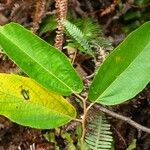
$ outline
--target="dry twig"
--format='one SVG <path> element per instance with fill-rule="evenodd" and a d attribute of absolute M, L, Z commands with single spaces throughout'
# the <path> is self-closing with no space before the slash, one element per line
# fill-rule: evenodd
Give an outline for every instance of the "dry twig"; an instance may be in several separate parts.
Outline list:
<path fill-rule="evenodd" d="M 64 29 L 63 20 L 65 20 L 67 15 L 67 12 L 68 0 L 55 0 L 56 2 L 55 7 L 56 5 L 57 13 L 57 20 L 58 24 L 57 28 L 58 30 L 56 31 L 57 35 L 56 33 L 55 43 L 55 47 L 61 50 L 62 50 L 62 48 L 64 37 L 63 39 L 64 33 Z"/>
<path fill-rule="evenodd" d="M 95 107 L 101 111 L 117 119 L 119 119 L 126 122 L 127 123 L 134 127 L 140 131 L 142 131 L 146 132 L 150 134 L 150 128 L 148 128 L 139 124 L 128 117 L 123 116 L 112 111 L 102 106 L 95 105 L 94 107 Z"/>
<path fill-rule="evenodd" d="M 35 11 L 33 15 L 33 22 L 31 30 L 35 33 L 39 28 L 39 23 L 40 25 L 43 16 L 45 12 L 46 2 L 46 0 L 37 0 L 35 6 L 36 4 L 35 9 Z"/>

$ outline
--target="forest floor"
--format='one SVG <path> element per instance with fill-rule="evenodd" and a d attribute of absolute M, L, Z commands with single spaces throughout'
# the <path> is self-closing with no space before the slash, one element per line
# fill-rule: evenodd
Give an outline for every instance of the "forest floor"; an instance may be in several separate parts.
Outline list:
<path fill-rule="evenodd" d="M 149 3 L 141 6 L 134 3 L 134 0 L 126 2 L 126 1 L 119 2 L 110 0 L 103 1 L 101 0 L 97 0 L 90 2 L 90 0 L 81 0 L 80 2 L 77 0 L 70 0 L 69 9 L 72 7 L 74 12 L 79 18 L 86 16 L 94 18 L 101 25 L 104 36 L 110 40 L 115 48 L 126 36 L 130 32 L 141 24 L 145 22 L 150 19 L 150 17 L 145 17 L 145 19 L 143 14 L 150 14 L 149 8 L 150 8 Z M 55 143 L 47 141 L 45 137 L 44 138 L 45 133 L 50 132 L 47 130 L 39 130 L 21 126 L 11 122 L 6 118 L 0 115 L 0 150 L 53 150 Z M 0 0 L 0 24 L 3 25 L 7 23 L 12 21 L 17 22 L 25 26 L 25 27 L 32 28 L 34 23 L 38 26 L 34 27 L 35 30 L 38 35 L 38 28 L 40 28 L 39 24 L 41 23 L 43 18 L 48 14 L 55 13 L 54 0 L 45 2 L 46 9 L 39 18 L 34 16 L 38 15 L 36 14 L 37 4 L 36 0 L 15 0 L 17 1 L 9 0 Z M 127 123 L 117 119 L 112 118 L 111 120 L 112 130 L 115 141 L 115 150 L 126 150 L 129 144 L 136 138 L 136 150 L 150 150 L 150 134 L 142 132 L 127 124 Z M 131 101 L 114 107 L 112 109 L 119 114 L 129 117 L 135 121 L 145 126 L 150 128 L 150 86 L 148 85 L 142 92 Z M 0 53 L 0 73 L 18 73 L 18 67 L 2 53 Z M 90 74 L 94 71 L 90 65 L 90 59 L 86 59 L 80 60 L 81 58 L 78 60 L 82 62 L 81 68 L 85 68 L 84 71 L 85 74 Z M 64 139 L 58 135 L 56 135 L 56 139 L 57 143 L 61 150 L 67 150 L 67 145 Z M 38 21 L 35 20 L 38 18 Z"/>

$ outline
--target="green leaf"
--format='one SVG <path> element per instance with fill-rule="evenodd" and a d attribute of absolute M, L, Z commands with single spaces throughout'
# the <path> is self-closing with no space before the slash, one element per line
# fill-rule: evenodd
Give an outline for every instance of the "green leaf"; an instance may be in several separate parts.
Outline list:
<path fill-rule="evenodd" d="M 150 0 L 135 0 L 134 4 L 135 2 L 135 4 L 140 6 L 144 5 L 148 5 L 149 1 Z"/>
<path fill-rule="evenodd" d="M 67 57 L 57 49 L 53 47 L 40 38 L 21 26 L 15 23 L 11 23 L 9 24 L 2 27 L 0 27 L 0 44 L 3 48 L 6 53 L 26 74 L 49 90 L 57 92 L 63 95 L 70 95 L 70 94 L 75 92 L 76 93 L 81 92 L 82 88 L 83 88 L 83 84 L 81 80 L 73 68 Z"/>
<path fill-rule="evenodd" d="M 136 139 L 133 139 L 133 140 L 127 149 L 128 150 L 135 150 L 136 148 L 136 141 L 137 143 Z"/>
<path fill-rule="evenodd" d="M 72 138 L 71 133 L 67 133 L 66 131 L 62 133 L 61 134 L 61 135 L 63 138 L 64 139 L 67 141 L 67 149 L 70 150 L 76 150 L 76 148 L 74 144 L 74 142 Z"/>
<path fill-rule="evenodd" d="M 48 16 L 45 18 L 40 26 L 40 35 L 42 35 L 43 33 L 47 33 L 46 32 L 55 30 L 57 27 L 57 21 L 56 16 L 52 15 L 53 16 Z"/>
<path fill-rule="evenodd" d="M 76 112 L 73 106 L 66 100 L 61 96 L 55 93 L 51 92 L 49 92 L 34 81 L 33 80 L 29 78 L 11 74 L 5 74 L 1 73 L 0 76 L 0 105 L 0 114 L 5 116 L 17 123 L 25 126 L 29 126 L 35 128 L 45 129 L 54 128 L 61 126 L 67 123 L 76 117 Z"/>
<path fill-rule="evenodd" d="M 89 93 L 89 99 L 92 101 L 100 103 L 106 105 L 113 105 L 121 103 L 133 97 L 138 93 L 149 83 L 150 79 L 150 22 L 147 22 L 139 28 L 133 32 L 111 53 L 103 64 L 100 68 L 90 88 Z"/>

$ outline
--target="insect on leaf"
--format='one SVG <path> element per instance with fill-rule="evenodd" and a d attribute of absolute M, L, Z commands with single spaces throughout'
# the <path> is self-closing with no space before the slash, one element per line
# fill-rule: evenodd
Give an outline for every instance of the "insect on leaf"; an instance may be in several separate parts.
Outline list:
<path fill-rule="evenodd" d="M 29 78 L 11 74 L 5 74 L 1 73 L 0 76 L 0 86 L 0 114 L 5 116 L 11 120 L 17 123 L 25 126 L 29 126 L 35 128 L 45 129 L 54 128 L 61 126 L 67 123 L 76 117 L 76 112 L 73 106 L 66 100 L 61 96 L 55 93 L 51 92 L 49 92 L 34 81 L 33 80 Z"/>

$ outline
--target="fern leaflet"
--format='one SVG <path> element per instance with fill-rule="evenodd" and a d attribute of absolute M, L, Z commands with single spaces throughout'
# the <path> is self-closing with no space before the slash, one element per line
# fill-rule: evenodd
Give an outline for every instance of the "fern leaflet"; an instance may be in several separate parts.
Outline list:
<path fill-rule="evenodd" d="M 107 119 L 105 119 L 107 118 L 101 115 L 98 116 L 96 116 L 96 117 L 93 121 L 89 123 L 88 127 L 87 127 L 89 131 L 87 135 L 86 133 L 85 140 L 85 141 L 88 145 L 90 149 L 91 150 L 110 150 L 112 147 L 112 143 L 113 139 L 112 136 L 112 132 L 110 130 L 110 124 L 109 124 Z"/>
<path fill-rule="evenodd" d="M 65 20 L 64 23 L 65 28 L 71 37 L 82 47 L 82 51 L 90 55 L 94 56 L 92 52 L 89 44 L 87 39 L 85 37 L 81 30 L 75 25 L 70 22 L 67 20 Z"/>

